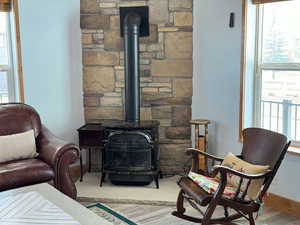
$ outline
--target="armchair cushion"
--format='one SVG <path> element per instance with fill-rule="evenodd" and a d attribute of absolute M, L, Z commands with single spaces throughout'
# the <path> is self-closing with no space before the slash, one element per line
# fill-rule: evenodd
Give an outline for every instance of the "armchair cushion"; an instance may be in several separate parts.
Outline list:
<path fill-rule="evenodd" d="M 217 178 L 213 178 L 209 177 L 190 171 L 188 175 L 189 178 L 191 179 L 209 194 L 214 194 L 217 190 L 219 185 L 219 181 Z M 230 185 L 226 185 L 226 186 L 223 193 L 223 197 L 231 199 L 234 198 L 237 188 Z"/>
<path fill-rule="evenodd" d="M 228 153 L 224 159 L 222 163 L 222 165 L 241 172 L 251 174 L 258 174 L 266 172 L 270 167 L 271 166 L 265 165 L 257 165 L 249 163 L 237 157 L 231 153 Z M 251 180 L 251 182 L 248 188 L 247 195 L 246 199 L 252 200 L 256 200 L 257 197 L 259 193 L 264 182 L 264 179 L 258 179 L 254 180 Z M 238 188 L 239 185 L 241 180 L 241 177 L 231 174 L 227 174 L 227 184 L 228 184 L 234 187 Z M 247 188 L 248 179 L 244 179 L 241 186 L 241 191 L 244 192 Z"/>
<path fill-rule="evenodd" d="M 48 182 L 54 179 L 55 175 L 53 169 L 48 165 L 42 161 L 38 159 L 25 159 L 23 160 L 19 160 L 3 163 L 0 164 L 0 191 L 2 191 L 10 189 L 44 182 Z"/>
<path fill-rule="evenodd" d="M 24 132 L 15 134 L 7 135 L 0 136 L 0 163 L 7 162 L 14 160 L 23 159 L 33 158 L 37 156 L 35 140 L 34 134 L 34 130 L 32 128 L 31 130 Z"/>

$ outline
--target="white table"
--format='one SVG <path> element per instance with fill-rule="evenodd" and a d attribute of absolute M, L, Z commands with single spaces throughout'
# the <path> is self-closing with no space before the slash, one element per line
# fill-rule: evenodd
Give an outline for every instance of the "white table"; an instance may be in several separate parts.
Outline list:
<path fill-rule="evenodd" d="M 98 216 L 77 202 L 63 194 L 48 184 L 40 184 L 36 185 L 0 192 L 0 225 L 27 225 L 31 224 L 50 225 L 60 224 L 69 225 L 111 225 L 113 224 Z"/>

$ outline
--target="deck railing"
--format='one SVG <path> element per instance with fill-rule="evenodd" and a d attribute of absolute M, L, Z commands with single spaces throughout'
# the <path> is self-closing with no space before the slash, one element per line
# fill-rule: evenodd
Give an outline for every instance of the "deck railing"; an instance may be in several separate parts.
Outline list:
<path fill-rule="evenodd" d="M 300 104 L 294 104 L 289 100 L 283 100 L 282 102 L 270 101 L 261 101 L 261 125 L 263 128 L 271 130 L 282 133 L 288 136 L 292 140 L 296 141 L 300 141 Z"/>
<path fill-rule="evenodd" d="M 0 103 L 4 103 L 8 102 L 8 92 L 0 91 Z"/>

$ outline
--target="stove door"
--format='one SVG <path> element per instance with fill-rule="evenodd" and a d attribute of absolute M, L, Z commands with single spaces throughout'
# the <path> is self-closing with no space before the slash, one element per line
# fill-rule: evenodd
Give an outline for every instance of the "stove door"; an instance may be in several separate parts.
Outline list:
<path fill-rule="evenodd" d="M 105 153 L 104 168 L 105 170 L 126 171 L 132 172 L 137 171 L 150 171 L 152 168 L 152 151 L 153 147 L 152 138 L 146 133 L 139 131 L 115 131 L 110 133 L 107 144 L 105 146 Z"/>

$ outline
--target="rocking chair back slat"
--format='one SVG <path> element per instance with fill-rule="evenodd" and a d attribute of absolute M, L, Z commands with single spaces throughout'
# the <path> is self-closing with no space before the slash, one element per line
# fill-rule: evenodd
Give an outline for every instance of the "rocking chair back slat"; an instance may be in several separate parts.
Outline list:
<path fill-rule="evenodd" d="M 215 160 L 212 160 L 211 165 L 212 168 L 215 164 Z"/>
<path fill-rule="evenodd" d="M 234 199 L 235 201 L 239 199 L 238 198 L 240 194 L 241 190 L 241 185 L 242 187 L 243 181 L 245 179 L 241 178 L 239 182 L 239 185 L 235 194 Z"/>
<path fill-rule="evenodd" d="M 244 201 L 248 191 L 249 187 L 251 183 L 251 179 L 249 179 L 247 183 L 247 185 L 245 191 L 244 190 L 243 194 L 241 198 L 242 201 Z"/>

